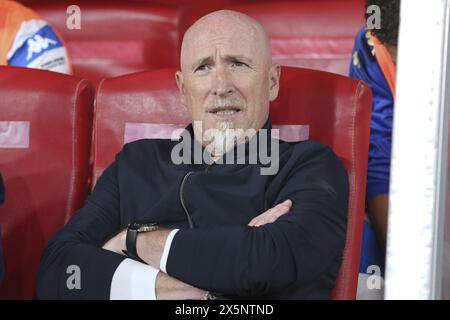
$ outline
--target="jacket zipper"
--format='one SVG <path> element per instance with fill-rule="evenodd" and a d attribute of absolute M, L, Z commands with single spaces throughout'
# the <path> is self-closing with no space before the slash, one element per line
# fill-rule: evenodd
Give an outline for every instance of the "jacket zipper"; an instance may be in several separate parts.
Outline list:
<path fill-rule="evenodd" d="M 184 197 L 184 187 L 190 175 L 191 176 L 194 172 L 195 171 L 190 171 L 185 174 L 185 175 L 182 180 L 180 187 L 179 196 L 181 204 L 186 216 L 188 223 L 190 229 L 193 229 L 195 227 L 186 205 Z M 211 167 L 216 163 L 214 161 L 213 163 L 208 165 L 205 169 L 204 172 L 208 172 Z"/>
<path fill-rule="evenodd" d="M 194 225 L 190 215 L 185 204 L 184 197 L 184 187 L 186 182 L 189 177 L 193 172 L 194 171 L 188 171 L 190 172 L 186 173 L 182 180 L 179 193 L 180 201 L 186 216 L 189 226 L 190 230 L 194 228 Z"/>

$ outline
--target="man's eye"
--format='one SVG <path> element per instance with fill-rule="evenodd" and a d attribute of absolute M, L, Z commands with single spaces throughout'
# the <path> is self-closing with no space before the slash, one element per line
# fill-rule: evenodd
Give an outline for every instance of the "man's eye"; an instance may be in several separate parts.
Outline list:
<path fill-rule="evenodd" d="M 233 61 L 231 64 L 232 67 L 244 67 L 248 65 L 244 63 L 239 61 Z"/>
<path fill-rule="evenodd" d="M 199 66 L 194 70 L 197 71 L 202 71 L 207 70 L 209 69 L 209 65 L 205 64 Z"/>

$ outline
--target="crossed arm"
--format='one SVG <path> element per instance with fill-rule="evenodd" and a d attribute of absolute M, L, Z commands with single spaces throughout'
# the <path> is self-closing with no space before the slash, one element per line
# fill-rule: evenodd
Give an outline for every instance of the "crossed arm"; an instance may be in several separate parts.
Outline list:
<path fill-rule="evenodd" d="M 156 280 L 156 298 L 160 300 L 202 299 L 205 295 L 206 291 L 195 287 L 181 281 L 159 270 Z M 161 259 L 167 238 L 171 230 L 167 229 L 160 229 L 155 231 L 139 234 L 137 238 L 137 250 L 139 257 L 152 267 L 159 269 Z M 252 219 L 247 226 L 259 227 L 268 223 L 272 223 L 281 216 L 289 212 L 292 205 L 292 201 L 286 200 Z M 109 240 L 103 246 L 104 249 L 120 254 L 126 249 L 126 228 Z"/>
<path fill-rule="evenodd" d="M 157 278 L 157 297 L 161 299 L 192 298 L 202 297 L 205 291 L 195 291 L 194 287 L 233 296 L 251 297 L 275 294 L 294 284 L 307 283 L 326 273 L 327 279 L 333 279 L 337 261 L 340 259 L 345 241 L 348 183 L 345 170 L 328 148 L 316 149 L 301 154 L 303 159 L 296 159 L 296 164 L 285 178 L 281 189 L 272 190 L 276 196 L 272 203 L 279 203 L 287 198 L 293 200 L 289 214 L 274 214 L 274 210 L 251 221 L 248 226 L 219 226 L 211 228 L 180 229 L 173 239 L 166 265 L 167 275 L 160 272 Z M 126 257 L 119 253 L 125 247 L 124 232 L 107 241 L 114 234 L 123 227 L 121 216 L 121 206 L 118 177 L 118 165 L 116 160 L 103 174 L 85 205 L 49 243 L 43 255 L 37 277 L 37 289 L 39 298 L 54 299 L 106 299 L 110 297 L 111 281 L 116 270 Z M 169 229 L 138 236 L 138 254 L 147 262 L 158 269 L 162 251 Z M 81 288 L 74 290 L 68 287 L 68 267 L 77 265 L 81 271 Z"/>

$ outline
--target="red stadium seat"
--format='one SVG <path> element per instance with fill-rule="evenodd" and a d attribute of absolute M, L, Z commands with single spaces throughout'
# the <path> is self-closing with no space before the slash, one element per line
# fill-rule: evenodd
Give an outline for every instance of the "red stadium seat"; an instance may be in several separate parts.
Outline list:
<path fill-rule="evenodd" d="M 293 2 L 282 2 L 276 1 L 264 3 L 240 4 L 228 8 L 245 13 L 257 19 L 265 28 L 269 34 L 273 57 L 275 61 L 283 65 L 300 67 L 325 71 L 346 75 L 348 74 L 350 59 L 355 36 L 365 23 L 364 18 L 364 0 L 305 0 Z"/>
<path fill-rule="evenodd" d="M 333 292 L 333 299 L 354 299 L 356 295 L 364 211 L 371 105 L 371 96 L 370 89 L 360 81 L 328 73 L 304 69 L 282 67 L 281 86 L 279 96 L 271 106 L 271 115 L 274 125 L 278 125 L 286 131 L 279 131 L 282 138 L 293 138 L 290 133 L 297 137 L 305 138 L 298 129 L 309 129 L 309 137 L 330 146 L 343 161 L 349 175 L 350 183 L 349 213 L 347 241 L 342 265 L 336 287 Z M 123 143 L 145 137 L 170 138 L 170 133 L 174 128 L 183 127 L 189 122 L 189 116 L 180 103 L 174 77 L 175 69 L 166 69 L 153 72 L 146 72 L 105 80 L 99 86 L 96 99 L 96 115 L 94 123 L 94 181 L 122 148 Z"/>
<path fill-rule="evenodd" d="M 175 8 L 151 4 L 147 2 L 123 1 L 60 1 L 49 3 L 37 3 L 31 6 L 46 19 L 63 38 L 67 47 L 74 69 L 74 75 L 89 79 L 95 86 L 103 77 L 113 77 L 133 72 L 178 66 L 179 50 L 179 29 L 180 11 Z M 67 8 L 73 4 L 79 5 L 81 12 L 81 29 L 67 29 L 66 22 L 68 17 Z"/>
<path fill-rule="evenodd" d="M 81 0 L 76 3 L 82 10 L 81 30 L 69 30 L 66 26 L 67 17 L 66 8 L 73 3 L 67 0 L 54 2 L 30 1 L 30 6 L 42 15 L 59 32 L 66 43 L 74 66 L 74 74 L 89 79 L 97 84 L 101 78 L 121 75 L 134 72 L 177 66 L 180 40 L 180 35 L 197 19 L 208 12 L 226 8 L 243 12 L 257 18 L 266 28 L 270 36 L 274 59 L 284 65 L 309 68 L 343 74 L 347 74 L 350 57 L 355 35 L 364 24 L 364 0 L 308 0 L 285 2 L 261 0 L 256 3 L 249 0 L 224 0 L 219 2 L 202 0 L 151 0 L 129 2 L 111 1 L 110 2 Z"/>
<path fill-rule="evenodd" d="M 0 208 L 0 223 L 5 262 L 7 271 L 5 280 L 0 287 L 0 298 L 30 299 L 35 297 L 35 277 L 42 252 L 44 247 L 57 230 L 61 228 L 78 208 L 83 205 L 88 190 L 89 166 L 89 156 L 95 91 L 88 81 L 53 72 L 11 67 L 0 67 L 0 171 L 4 180 L 6 191 L 5 203 Z"/>
<path fill-rule="evenodd" d="M 229 6 L 234 4 L 245 3 L 251 2 L 255 0 L 222 0 L 218 1 L 204 0 L 144 0 L 154 3 L 158 3 L 166 5 L 170 5 L 178 7 L 183 12 L 181 22 L 181 28 L 182 34 L 191 25 L 197 20 L 201 17 L 211 12 L 218 10 L 225 9 Z M 258 0 L 258 2 L 266 1 L 278 1 L 276 0 Z"/>

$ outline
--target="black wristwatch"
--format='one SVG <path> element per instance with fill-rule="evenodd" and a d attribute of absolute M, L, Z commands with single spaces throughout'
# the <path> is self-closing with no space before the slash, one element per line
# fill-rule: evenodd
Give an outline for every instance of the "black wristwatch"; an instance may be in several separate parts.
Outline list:
<path fill-rule="evenodd" d="M 159 229 L 158 223 L 147 221 L 136 221 L 128 225 L 126 239 L 126 248 L 127 250 L 123 252 L 129 257 L 140 262 L 147 263 L 139 257 L 137 253 L 136 243 L 137 239 L 137 235 L 142 232 L 149 232 L 154 231 Z"/>

